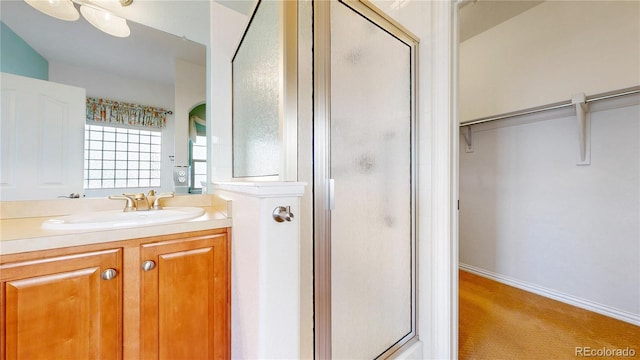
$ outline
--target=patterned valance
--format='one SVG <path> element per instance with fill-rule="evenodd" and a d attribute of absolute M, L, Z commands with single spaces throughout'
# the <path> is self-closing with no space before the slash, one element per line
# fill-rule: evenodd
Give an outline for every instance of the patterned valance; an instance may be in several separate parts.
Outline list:
<path fill-rule="evenodd" d="M 87 97 L 86 110 L 86 117 L 88 121 L 116 124 L 121 124 L 146 127 L 155 128 L 164 128 L 166 125 L 166 115 L 168 111 L 164 109 L 103 99 Z"/>

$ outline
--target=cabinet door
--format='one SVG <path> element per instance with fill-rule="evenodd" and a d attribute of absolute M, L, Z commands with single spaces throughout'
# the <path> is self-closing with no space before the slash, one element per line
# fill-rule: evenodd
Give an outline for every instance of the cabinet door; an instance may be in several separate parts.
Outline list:
<path fill-rule="evenodd" d="M 5 264 L 0 265 L 2 333 L 1 331 L 3 359 L 120 359 L 122 354 L 121 335 L 121 264 L 121 251 L 116 249 L 95 252 Z"/>
<path fill-rule="evenodd" d="M 230 358 L 230 295 L 229 252 L 228 236 L 224 234 L 215 234 L 142 245 L 141 258 L 143 266 L 141 280 L 141 311 L 142 359 L 207 359 Z"/>

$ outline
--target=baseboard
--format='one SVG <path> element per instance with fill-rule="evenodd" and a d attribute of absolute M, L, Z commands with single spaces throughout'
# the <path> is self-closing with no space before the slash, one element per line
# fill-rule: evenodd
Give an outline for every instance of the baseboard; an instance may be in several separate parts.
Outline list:
<path fill-rule="evenodd" d="M 460 263 L 458 267 L 462 270 L 511 286 L 542 296 L 587 310 L 613 318 L 630 323 L 640 327 L 640 314 L 636 314 L 628 312 L 587 300 L 567 294 L 533 284 L 515 279 L 470 265 Z"/>

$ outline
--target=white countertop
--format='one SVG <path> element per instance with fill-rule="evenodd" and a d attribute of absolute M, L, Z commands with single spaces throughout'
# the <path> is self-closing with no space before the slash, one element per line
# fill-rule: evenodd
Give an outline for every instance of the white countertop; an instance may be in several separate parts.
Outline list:
<path fill-rule="evenodd" d="M 96 230 L 48 230 L 42 229 L 42 222 L 50 218 L 74 213 L 73 208 L 80 212 L 85 211 L 89 208 L 100 208 L 112 206 L 111 200 L 100 201 L 95 199 L 61 200 L 62 206 L 55 206 L 57 199 L 46 202 L 20 202 L 2 203 L 0 225 L 0 255 L 74 246 L 93 244 L 178 233 L 220 228 L 231 227 L 231 218 L 227 215 L 229 203 L 212 195 L 204 196 L 182 196 L 171 199 L 166 206 L 197 206 L 203 208 L 205 212 L 202 216 L 185 221 L 170 223 L 95 231 Z M 54 203 L 54 210 L 50 210 L 51 215 L 43 215 L 42 206 L 50 206 Z M 35 207 L 39 210 L 33 211 L 26 207 Z"/>

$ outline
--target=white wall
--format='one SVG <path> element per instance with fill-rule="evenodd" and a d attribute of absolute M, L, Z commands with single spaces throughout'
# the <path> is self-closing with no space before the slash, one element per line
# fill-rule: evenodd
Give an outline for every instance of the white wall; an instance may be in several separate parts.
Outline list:
<path fill-rule="evenodd" d="M 120 6 L 118 2 L 111 4 L 103 1 L 101 5 L 109 9 L 115 14 L 136 22 L 206 45 L 209 45 L 209 15 L 210 1 L 200 0 L 165 0 L 161 1 L 153 0 L 135 0 L 131 5 L 124 7 Z"/>
<path fill-rule="evenodd" d="M 50 76 L 50 81 L 72 85 L 85 88 L 89 97 L 99 97 L 151 106 L 162 107 L 169 110 L 173 110 L 174 106 L 174 88 L 173 84 L 156 83 L 137 79 L 130 77 L 122 77 L 89 68 L 52 61 L 51 60 L 49 68 Z"/>
<path fill-rule="evenodd" d="M 210 140 L 210 151 L 209 172 L 213 181 L 226 181 L 232 179 L 232 142 L 231 119 L 232 114 L 231 91 L 231 76 L 232 72 L 231 61 L 249 18 L 246 16 L 212 1 L 211 6 L 211 14 L 210 79 L 211 93 L 210 97 L 211 117 L 210 125 L 207 130 Z"/>
<path fill-rule="evenodd" d="M 460 45 L 460 121 L 465 121 L 571 99 L 572 94 L 581 93 L 591 95 L 638 85 L 640 80 L 640 1 L 547 1 L 487 31 L 469 39 Z"/>
<path fill-rule="evenodd" d="M 50 81 L 86 88 L 86 96 L 127 102 L 158 107 L 174 111 L 174 86 L 161 83 L 154 83 L 129 77 L 125 78 L 87 68 L 50 61 L 49 66 Z M 174 155 L 174 115 L 167 115 L 167 125 L 162 131 L 162 161 L 161 188 L 155 190 L 164 191 L 174 191 L 172 172 L 173 163 L 168 156 Z M 105 196 L 114 194 L 114 188 L 105 190 L 85 190 L 86 196 Z M 124 191 L 124 189 L 118 189 L 117 193 Z"/>
<path fill-rule="evenodd" d="M 574 111 L 565 110 L 473 126 L 473 153 L 466 153 L 464 140 L 460 147 L 460 266 L 514 285 L 631 322 L 640 322 L 640 149 L 638 145 L 640 111 L 629 98 L 591 104 L 591 166 L 577 166 L 578 141 Z M 595 94 L 640 85 L 640 2 L 601 2 L 546 2 L 488 31 L 460 44 L 460 121 L 567 100 L 575 93 Z"/>
<path fill-rule="evenodd" d="M 206 67 L 190 63 L 184 60 L 176 59 L 175 70 L 175 109 L 173 114 L 175 123 L 174 129 L 175 149 L 175 165 L 182 166 L 188 165 L 188 147 L 189 125 L 189 112 L 196 106 L 205 103 L 206 95 Z"/>

